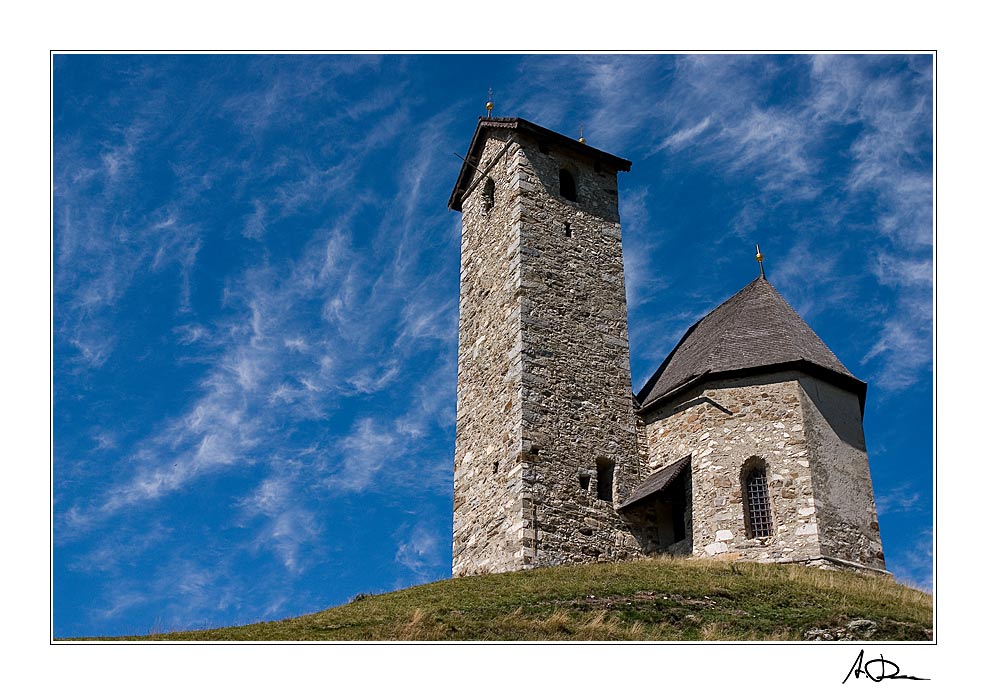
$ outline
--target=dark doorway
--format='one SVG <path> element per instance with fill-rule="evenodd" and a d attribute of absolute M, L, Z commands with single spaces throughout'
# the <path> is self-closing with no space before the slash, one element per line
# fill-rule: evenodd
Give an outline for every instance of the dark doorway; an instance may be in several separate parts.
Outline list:
<path fill-rule="evenodd" d="M 688 555 L 692 553 L 691 482 L 691 473 L 688 467 L 684 467 L 682 471 L 659 489 L 619 509 L 646 554 L 663 554 Z"/>

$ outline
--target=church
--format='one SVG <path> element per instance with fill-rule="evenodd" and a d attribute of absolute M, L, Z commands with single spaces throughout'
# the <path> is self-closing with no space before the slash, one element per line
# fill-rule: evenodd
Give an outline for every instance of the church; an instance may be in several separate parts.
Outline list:
<path fill-rule="evenodd" d="M 492 102 L 480 118 L 448 204 L 462 215 L 461 276 L 453 524 L 453 576 L 668 554 L 744 561 L 793 563 L 882 574 L 886 573 L 862 424 L 867 384 L 854 377 L 762 274 L 687 330 L 638 394 L 632 393 L 617 176 L 630 170 L 631 162 L 520 118 L 492 117 Z"/>

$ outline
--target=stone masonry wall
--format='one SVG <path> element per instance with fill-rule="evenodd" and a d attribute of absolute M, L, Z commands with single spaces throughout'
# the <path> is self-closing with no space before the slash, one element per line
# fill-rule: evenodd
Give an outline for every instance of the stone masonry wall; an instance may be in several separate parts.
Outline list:
<path fill-rule="evenodd" d="M 526 566 L 622 559 L 639 554 L 637 543 L 613 508 L 633 487 L 639 469 L 636 422 L 631 389 L 621 235 L 617 204 L 617 174 L 564 149 L 546 148 L 527 141 L 517 155 L 513 184 L 524 193 L 518 198 L 516 218 L 521 222 L 522 421 L 526 490 L 524 549 Z M 597 461 L 614 464 L 613 501 L 597 499 Z M 562 166 L 575 175 L 577 201 L 570 201 L 560 195 L 559 170 Z"/>
<path fill-rule="evenodd" d="M 692 453 L 692 544 L 694 556 L 767 562 L 808 560 L 821 555 L 814 495 L 797 374 L 785 373 L 770 376 L 716 381 L 690 389 L 675 401 L 645 415 L 651 471 Z M 750 456 L 764 459 L 775 535 L 764 539 L 747 539 L 741 484 L 741 469 Z"/>
<path fill-rule="evenodd" d="M 875 505 L 858 399 L 855 395 L 815 378 L 804 376 L 799 379 L 803 417 L 806 433 L 822 556 L 862 565 L 875 570 L 885 570 L 885 565 Z"/>
<path fill-rule="evenodd" d="M 458 383 L 453 515 L 453 576 L 520 569 L 522 525 L 522 464 L 518 459 L 521 449 L 521 323 L 519 301 L 520 227 L 513 207 L 518 192 L 510 188 L 518 145 L 504 145 L 509 133 L 495 131 L 489 135 L 477 168 L 481 171 L 508 147 L 489 173 L 495 184 L 493 206 L 488 210 L 484 200 L 484 185 L 481 181 L 463 202 Z"/>
<path fill-rule="evenodd" d="M 548 149 L 529 135 L 515 130 L 489 130 L 476 171 L 486 171 L 494 186 L 492 208 L 482 180 L 464 197 L 453 541 L 453 575 L 514 570 L 541 565 L 627 558 L 638 554 L 637 543 L 613 508 L 633 486 L 641 468 L 631 388 L 616 174 L 563 149 Z M 614 501 L 597 499 L 597 461 L 614 465 Z M 562 198 L 559 187 L 559 166 L 575 174 L 577 202 Z"/>

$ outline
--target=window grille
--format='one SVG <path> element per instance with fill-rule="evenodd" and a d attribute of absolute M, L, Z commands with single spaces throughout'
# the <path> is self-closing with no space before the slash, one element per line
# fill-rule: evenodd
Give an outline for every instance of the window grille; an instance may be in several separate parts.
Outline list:
<path fill-rule="evenodd" d="M 749 537 L 754 538 L 770 537 L 773 533 L 770 508 L 770 503 L 765 472 L 759 468 L 755 468 L 748 473 L 745 480 L 745 495 L 747 510 L 748 531 Z"/>

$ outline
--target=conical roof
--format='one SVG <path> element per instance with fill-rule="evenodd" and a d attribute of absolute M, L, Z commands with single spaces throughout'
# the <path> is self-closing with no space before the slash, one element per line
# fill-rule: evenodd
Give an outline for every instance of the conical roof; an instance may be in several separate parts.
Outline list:
<path fill-rule="evenodd" d="M 859 395 L 862 409 L 866 384 L 857 380 L 765 278 L 759 277 L 691 327 L 637 396 L 637 401 L 643 409 L 665 400 L 683 386 L 707 380 L 715 376 L 723 377 L 788 369 L 797 369 L 828 379 Z"/>

